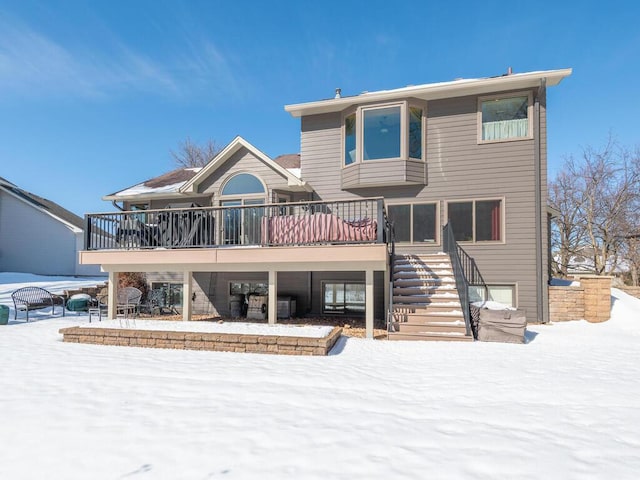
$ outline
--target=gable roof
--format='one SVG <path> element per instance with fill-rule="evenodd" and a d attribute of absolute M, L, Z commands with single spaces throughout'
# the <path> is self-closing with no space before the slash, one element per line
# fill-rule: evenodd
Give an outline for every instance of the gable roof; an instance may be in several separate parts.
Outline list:
<path fill-rule="evenodd" d="M 274 161 L 264 153 L 240 136 L 237 136 L 203 168 L 192 178 L 179 188 L 180 193 L 196 193 L 198 185 L 207 178 L 229 159 L 233 155 L 242 148 L 246 149 L 250 152 L 259 160 L 286 179 L 289 188 L 294 191 L 312 191 L 310 186 L 284 167 Z"/>
<path fill-rule="evenodd" d="M 452 81 L 411 86 L 396 89 L 362 93 L 354 96 L 340 97 L 318 101 L 286 105 L 284 109 L 294 117 L 300 117 L 306 115 L 337 112 L 353 106 L 368 102 L 375 102 L 395 100 L 410 97 L 425 100 L 432 100 L 478 94 L 485 94 L 503 91 L 531 88 L 539 86 L 541 80 L 545 78 L 547 86 L 555 86 L 564 78 L 572 74 L 572 69 L 564 69 L 532 72 L 517 74 L 509 74 L 493 77 L 474 79 L 458 79 Z"/>
<path fill-rule="evenodd" d="M 104 195 L 103 200 L 111 200 L 148 199 L 159 196 L 165 197 L 170 196 L 185 196 L 179 194 L 179 188 L 195 176 L 201 169 L 201 167 L 194 167 L 190 168 L 180 168 L 146 180 L 142 182 L 105 196 Z"/>
<path fill-rule="evenodd" d="M 64 208 L 58 204 L 52 201 L 22 189 L 4 178 L 0 177 L 0 189 L 11 195 L 15 198 L 52 217 L 77 231 L 82 231 L 84 228 L 84 220 L 79 216 Z"/>
<path fill-rule="evenodd" d="M 286 154 L 280 155 L 273 160 L 275 162 L 284 168 L 288 169 L 295 168 L 300 168 L 300 153 L 294 154 Z"/>
<path fill-rule="evenodd" d="M 274 162 L 286 169 L 294 175 L 299 178 L 301 178 L 301 166 L 300 153 L 294 154 L 284 154 L 279 156 L 274 159 Z"/>

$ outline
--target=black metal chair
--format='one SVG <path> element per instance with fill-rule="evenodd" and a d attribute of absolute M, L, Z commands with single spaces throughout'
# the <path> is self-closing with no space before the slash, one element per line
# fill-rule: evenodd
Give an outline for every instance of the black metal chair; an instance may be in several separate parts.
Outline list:
<path fill-rule="evenodd" d="M 62 296 L 53 294 L 43 288 L 30 286 L 21 288 L 15 291 L 11 295 L 15 307 L 14 316 L 14 320 L 17 319 L 18 310 L 26 312 L 26 320 L 29 321 L 29 311 L 39 309 L 51 307 L 53 316 L 55 313 L 55 306 L 58 305 L 62 307 L 63 317 L 65 314 L 65 300 Z"/>

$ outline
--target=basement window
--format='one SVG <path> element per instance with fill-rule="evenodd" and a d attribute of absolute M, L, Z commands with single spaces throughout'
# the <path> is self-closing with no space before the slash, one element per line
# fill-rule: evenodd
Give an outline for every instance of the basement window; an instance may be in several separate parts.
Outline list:
<path fill-rule="evenodd" d="M 516 286 L 512 284 L 508 284 L 500 285 L 495 284 L 491 285 L 487 285 L 488 293 L 488 298 L 487 296 L 487 292 L 483 286 L 471 285 L 469 287 L 470 302 L 475 302 L 479 301 L 483 302 L 489 300 L 496 302 L 515 308 L 517 307 L 516 290 Z"/>
<path fill-rule="evenodd" d="M 365 287 L 364 283 L 358 282 L 329 281 L 322 284 L 323 292 L 323 313 L 359 314 L 360 315 L 365 313 Z"/>

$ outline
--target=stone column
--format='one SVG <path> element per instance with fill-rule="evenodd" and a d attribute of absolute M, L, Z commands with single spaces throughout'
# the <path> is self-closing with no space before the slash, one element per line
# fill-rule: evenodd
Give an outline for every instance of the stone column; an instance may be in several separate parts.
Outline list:
<path fill-rule="evenodd" d="M 611 285 L 612 277 L 608 276 L 581 276 L 579 280 L 584 290 L 584 314 L 585 320 L 594 323 L 603 322 L 609 320 L 611 308 Z"/>

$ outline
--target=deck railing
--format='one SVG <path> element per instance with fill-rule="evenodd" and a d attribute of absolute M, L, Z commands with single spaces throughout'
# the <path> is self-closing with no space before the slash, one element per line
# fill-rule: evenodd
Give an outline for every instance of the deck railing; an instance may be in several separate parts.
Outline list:
<path fill-rule="evenodd" d="M 85 215 L 85 250 L 127 249 L 167 249 L 236 246 L 273 246 L 296 245 L 384 243 L 386 219 L 382 197 L 369 199 L 326 202 L 322 201 L 216 207 L 174 208 L 89 214 Z"/>

